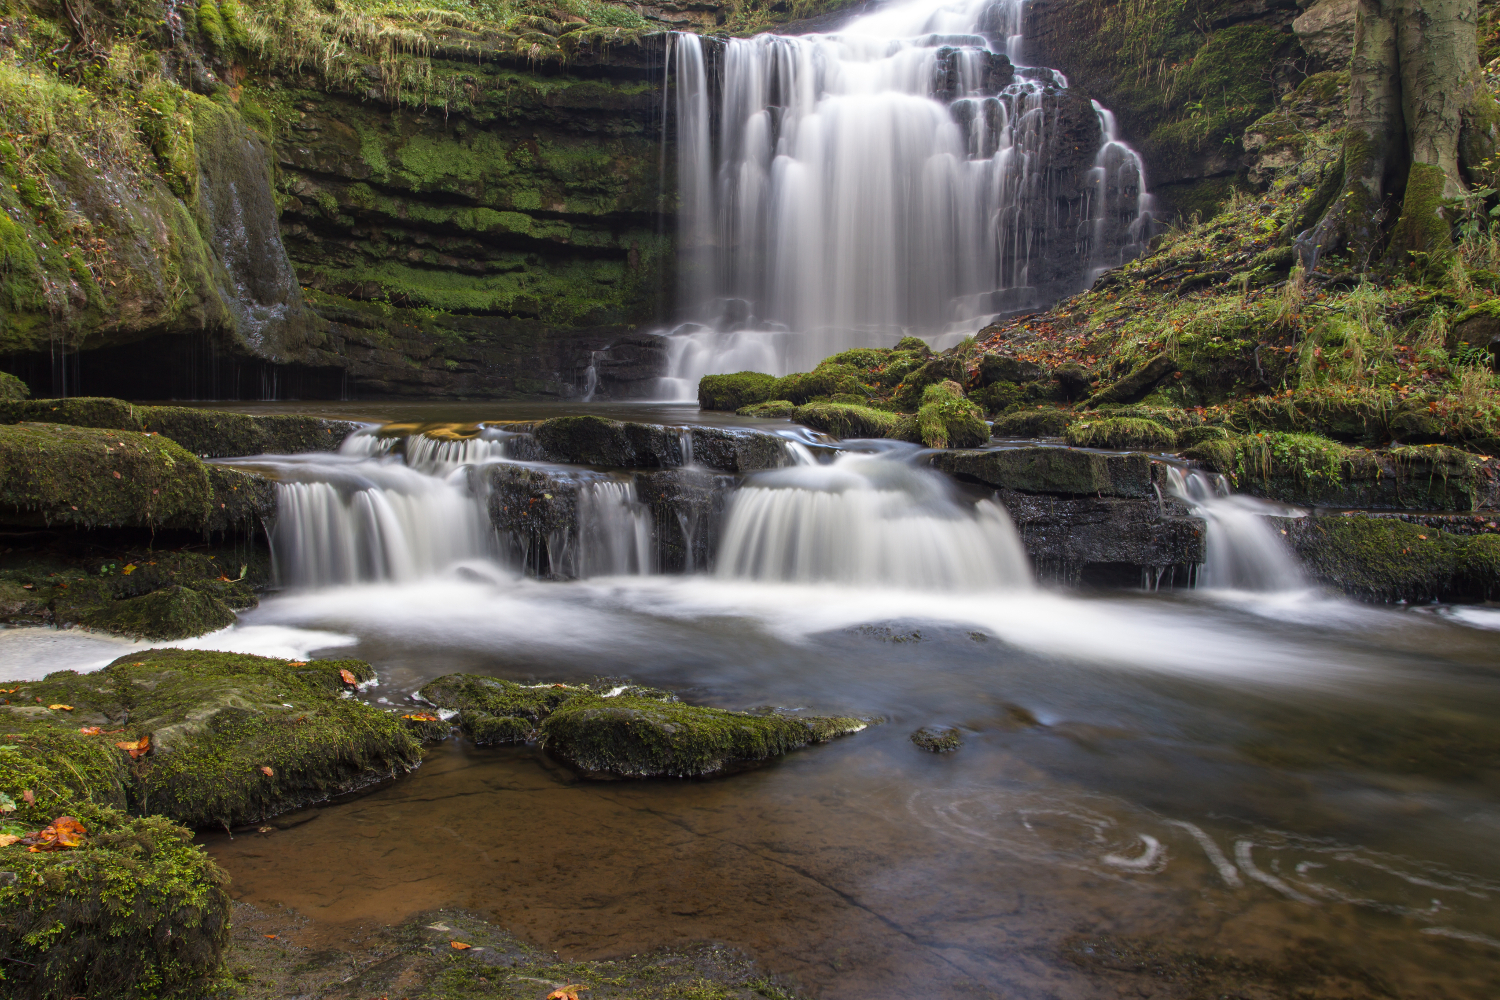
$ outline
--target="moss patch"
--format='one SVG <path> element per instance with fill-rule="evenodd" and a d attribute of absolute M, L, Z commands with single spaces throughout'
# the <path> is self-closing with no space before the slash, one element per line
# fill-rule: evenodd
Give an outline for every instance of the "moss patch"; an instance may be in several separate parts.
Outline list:
<path fill-rule="evenodd" d="M 362 661 L 315 661 L 300 663 L 246 655 L 183 650 L 151 650 L 121 658 L 96 674 L 80 675 L 67 670 L 21 686 L 4 713 L 30 716 L 58 728 L 86 724 L 125 731 L 109 740 L 151 738 L 150 752 L 135 765 L 127 791 L 134 809 L 163 814 L 191 826 L 235 826 L 314 802 L 408 770 L 420 760 L 419 748 L 396 717 L 345 697 L 342 669 L 363 682 L 374 674 Z M 57 703 L 73 705 L 72 712 L 51 712 L 40 707 Z"/>
<path fill-rule="evenodd" d="M 990 426 L 983 420 L 981 411 L 964 397 L 962 387 L 956 382 L 946 380 L 927 386 L 923 391 L 917 415 L 917 430 L 922 443 L 931 448 L 967 448 L 984 444 L 990 438 Z"/>
<path fill-rule="evenodd" d="M 700 408 L 710 410 L 737 410 L 747 405 L 764 402 L 772 398 L 772 390 L 778 380 L 773 376 L 755 372 L 741 372 L 732 374 L 704 376 L 699 382 L 698 396 Z"/>
<path fill-rule="evenodd" d="M 1486 600 L 1500 594 L 1500 534 L 1461 535 L 1388 516 L 1351 515 L 1300 519 L 1288 523 L 1288 536 L 1309 573 L 1321 581 L 1359 598 L 1375 601 Z"/>
<path fill-rule="evenodd" d="M 887 438 L 896 436 L 900 419 L 896 414 L 859 405 L 836 403 L 812 403 L 796 408 L 791 415 L 793 420 L 838 438 Z"/>
<path fill-rule="evenodd" d="M 1133 417 L 1107 417 L 1103 419 L 1086 419 L 1069 424 L 1065 430 L 1065 440 L 1073 446 L 1113 449 L 1141 449 L 1159 451 L 1173 448 L 1178 437 L 1172 429 L 1152 420 Z"/>

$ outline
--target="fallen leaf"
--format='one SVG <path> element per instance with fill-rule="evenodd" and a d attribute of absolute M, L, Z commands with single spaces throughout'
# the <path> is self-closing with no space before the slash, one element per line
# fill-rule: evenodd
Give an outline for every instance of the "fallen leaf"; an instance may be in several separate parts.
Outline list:
<path fill-rule="evenodd" d="M 455 940 L 450 942 L 451 947 L 456 950 L 467 950 L 473 947 L 469 944 L 461 942 Z"/>
<path fill-rule="evenodd" d="M 274 934 L 265 934 L 264 937 L 271 940 L 276 940 L 278 936 Z"/>
<path fill-rule="evenodd" d="M 131 563 L 123 567 L 121 571 L 122 575 L 129 575 L 135 571 L 137 567 L 135 564 Z"/>
<path fill-rule="evenodd" d="M 262 766 L 258 768 L 266 777 L 274 777 L 274 772 L 272 768 L 268 766 Z"/>
<path fill-rule="evenodd" d="M 307 661 L 289 661 L 289 666 L 298 667 L 307 665 Z"/>
<path fill-rule="evenodd" d="M 1419 534 L 1417 537 L 1421 540 L 1427 540 L 1427 536 L 1424 534 Z"/>
<path fill-rule="evenodd" d="M 43 852 L 67 849 L 79 846 L 83 843 L 87 832 L 85 827 L 75 818 L 65 815 L 57 818 L 45 828 L 22 838 L 19 842 L 28 847 L 31 852 Z"/>
<path fill-rule="evenodd" d="M 546 1000 L 579 1000 L 577 993 L 580 991 L 586 991 L 590 988 L 583 984 L 570 984 L 562 987 L 549 994 Z"/>
<path fill-rule="evenodd" d="M 359 682 L 355 675 L 347 669 L 341 668 L 339 672 L 342 680 L 346 685 L 356 686 Z"/>
<path fill-rule="evenodd" d="M 276 827 L 272 826 L 262 826 L 257 828 L 257 832 L 263 834 L 268 835 L 273 833 L 276 831 Z"/>
<path fill-rule="evenodd" d="M 149 735 L 141 737 L 138 741 L 126 741 L 118 742 L 114 745 L 130 754 L 131 759 L 136 759 L 142 756 L 148 752 L 150 747 L 150 742 Z"/>
<path fill-rule="evenodd" d="M 73 706 L 59 703 L 49 705 L 48 708 L 55 711 L 74 711 Z"/>
<path fill-rule="evenodd" d="M 438 716 L 426 713 L 414 713 L 403 715 L 402 718 L 417 721 L 427 722 L 434 721 L 440 721 Z"/>
<path fill-rule="evenodd" d="M 103 732 L 102 727 L 96 726 L 90 726 L 88 727 L 81 727 L 79 730 L 80 734 L 87 735 L 98 735 Z"/>
<path fill-rule="evenodd" d="M 18 836 L 6 834 L 0 834 L 0 847 L 7 847 L 19 842 L 22 838 Z"/>
<path fill-rule="evenodd" d="M 23 799 L 28 806 L 31 806 L 35 804 L 35 797 L 34 792 L 30 789 L 25 789 L 22 794 Z"/>

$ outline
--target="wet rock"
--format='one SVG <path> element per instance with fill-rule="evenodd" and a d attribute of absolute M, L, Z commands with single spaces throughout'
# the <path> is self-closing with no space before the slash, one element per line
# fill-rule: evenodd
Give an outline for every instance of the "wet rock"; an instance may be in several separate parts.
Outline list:
<path fill-rule="evenodd" d="M 866 728 L 864 721 L 846 718 L 758 716 L 646 697 L 623 696 L 614 698 L 585 697 L 571 700 L 544 721 L 539 742 L 547 751 L 591 778 L 701 777 L 720 773 L 730 768 L 775 757 L 814 742 L 822 742 Z"/>
<path fill-rule="evenodd" d="M 1186 507 L 1171 498 L 1142 500 L 1106 496 L 1066 498 L 1036 495 L 1001 489 L 998 497 L 1009 511 L 1041 581 L 1061 584 L 1138 587 L 1170 583 L 1174 577 L 1186 584 L 1194 567 L 1205 559 L 1205 525 L 1201 518 L 1190 516 Z"/>
<path fill-rule="evenodd" d="M 522 465 L 496 464 L 479 471 L 488 477 L 489 491 L 488 506 L 491 523 L 497 530 L 538 537 L 572 529 L 576 523 L 580 477 L 553 470 L 540 469 Z"/>
<path fill-rule="evenodd" d="M 897 435 L 901 421 L 898 414 L 859 405 L 836 403 L 811 403 L 797 408 L 791 416 L 794 421 L 838 438 L 891 438 Z"/>
<path fill-rule="evenodd" d="M 541 721 L 570 698 L 593 689 L 585 686 L 546 683 L 527 685 L 501 679 L 469 674 L 449 674 L 430 682 L 417 693 L 418 698 L 439 708 L 457 712 L 455 720 L 462 734 L 477 744 L 501 744 L 526 742 L 534 737 Z"/>
<path fill-rule="evenodd" d="M 160 649 L 127 654 L 96 674 L 59 671 L 41 681 L 26 683 L 10 697 L 18 705 L 70 704 L 72 711 L 52 711 L 30 719 L 49 733 L 74 732 L 84 723 L 118 731 L 104 738 L 111 752 L 115 741 L 149 740 L 148 752 L 118 776 L 130 801 L 189 826 L 236 826 L 307 805 L 409 770 L 421 760 L 419 747 L 395 716 L 346 697 L 345 670 L 361 683 L 375 676 L 368 664 L 353 660 L 296 662 L 262 657 L 194 650 Z M 0 719 L 18 714 L 15 708 L 0 707 Z"/>
<path fill-rule="evenodd" d="M 923 727 L 913 732 L 910 736 L 911 741 L 920 748 L 935 753 L 944 753 L 956 751 L 964 744 L 959 730 L 951 727 Z"/>
<path fill-rule="evenodd" d="M 1292 547 L 1312 580 L 1366 601 L 1419 603 L 1435 600 L 1488 600 L 1500 595 L 1500 535 L 1492 519 L 1470 515 L 1384 515 L 1363 513 L 1279 519 Z"/>
<path fill-rule="evenodd" d="M 215 595 L 179 585 L 173 585 L 137 597 L 100 601 L 73 615 L 62 609 L 57 612 L 59 620 L 69 620 L 86 627 L 136 639 L 172 641 L 225 629 L 236 621 L 235 609 Z"/>
<path fill-rule="evenodd" d="M 704 376 L 699 382 L 698 397 L 700 408 L 707 410 L 737 410 L 745 406 L 768 401 L 777 382 L 776 376 L 755 372 L 739 372 L 739 373 Z"/>
<path fill-rule="evenodd" d="M 678 427 L 609 420 L 591 415 L 550 419 L 533 424 L 517 424 L 512 427 L 530 436 L 515 443 L 519 456 L 528 459 L 619 468 L 659 468 L 697 464 L 724 471 L 742 473 L 783 466 L 791 462 L 781 437 L 743 429 L 704 427 Z"/>
<path fill-rule="evenodd" d="M 665 572 L 687 572 L 711 567 L 713 555 L 717 550 L 726 502 L 739 480 L 735 477 L 691 469 L 636 473 L 634 480 L 637 498 L 651 510 L 656 531 L 658 570 Z"/>
<path fill-rule="evenodd" d="M 979 367 L 979 381 L 982 386 L 987 386 L 997 382 L 1010 382 L 1019 384 L 1035 381 L 1043 376 L 1043 370 L 1040 365 L 1009 355 L 997 353 L 987 353 L 982 357 Z"/>
<path fill-rule="evenodd" d="M 740 407 L 735 411 L 737 415 L 766 418 L 791 417 L 798 405 L 787 400 L 769 400 Z"/>
<path fill-rule="evenodd" d="M 936 453 L 929 459 L 933 467 L 965 480 L 999 488 L 1035 493 L 1144 499 L 1154 497 L 1152 461 L 1143 454 L 1109 455 L 1062 448 L 1031 447 L 987 450 L 958 450 Z"/>

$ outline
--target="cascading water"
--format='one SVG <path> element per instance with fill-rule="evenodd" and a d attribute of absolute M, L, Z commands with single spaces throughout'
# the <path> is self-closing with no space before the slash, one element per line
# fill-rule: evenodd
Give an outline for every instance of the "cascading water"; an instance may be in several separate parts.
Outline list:
<path fill-rule="evenodd" d="M 1300 566 L 1265 519 L 1268 514 L 1287 514 L 1286 510 L 1256 499 L 1232 494 L 1223 476 L 1169 467 L 1168 474 L 1172 493 L 1190 505 L 1206 523 L 1206 555 L 1196 580 L 1201 588 L 1273 591 L 1300 589 L 1306 585 Z"/>
<path fill-rule="evenodd" d="M 1149 202 L 1138 157 L 1116 137 L 1109 114 L 1071 95 L 1059 72 L 1012 65 L 1019 56 L 1022 0 L 913 0 L 855 20 L 838 33 L 792 37 L 768 35 L 710 43 L 692 34 L 674 34 L 670 59 L 675 85 L 669 104 L 676 117 L 680 309 L 689 319 L 669 342 L 669 392 L 690 399 L 702 373 L 751 369 L 779 374 L 808 369 L 825 356 L 853 346 L 889 346 L 906 333 L 954 343 L 1002 312 L 1035 306 L 1081 289 L 1094 272 L 1135 255 L 1149 228 Z M 718 107 L 713 103 L 709 54 L 723 60 Z"/>
<path fill-rule="evenodd" d="M 842 454 L 829 465 L 803 464 L 757 475 L 734 495 L 729 508 L 716 571 L 720 578 L 795 583 L 831 582 L 928 590 L 964 590 L 1029 587 L 1032 575 L 1021 542 L 1003 507 L 986 499 L 970 507 L 957 502 L 943 476 L 885 455 Z"/>

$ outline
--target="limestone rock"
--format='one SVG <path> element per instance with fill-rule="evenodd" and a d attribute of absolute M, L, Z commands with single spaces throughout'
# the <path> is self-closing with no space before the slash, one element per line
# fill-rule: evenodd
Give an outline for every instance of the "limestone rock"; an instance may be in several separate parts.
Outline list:
<path fill-rule="evenodd" d="M 1345 68 L 1352 54 L 1356 17 L 1358 9 L 1358 0 L 1320 0 L 1292 21 L 1292 28 L 1305 52 L 1317 61 L 1319 68 L 1337 70 Z"/>

